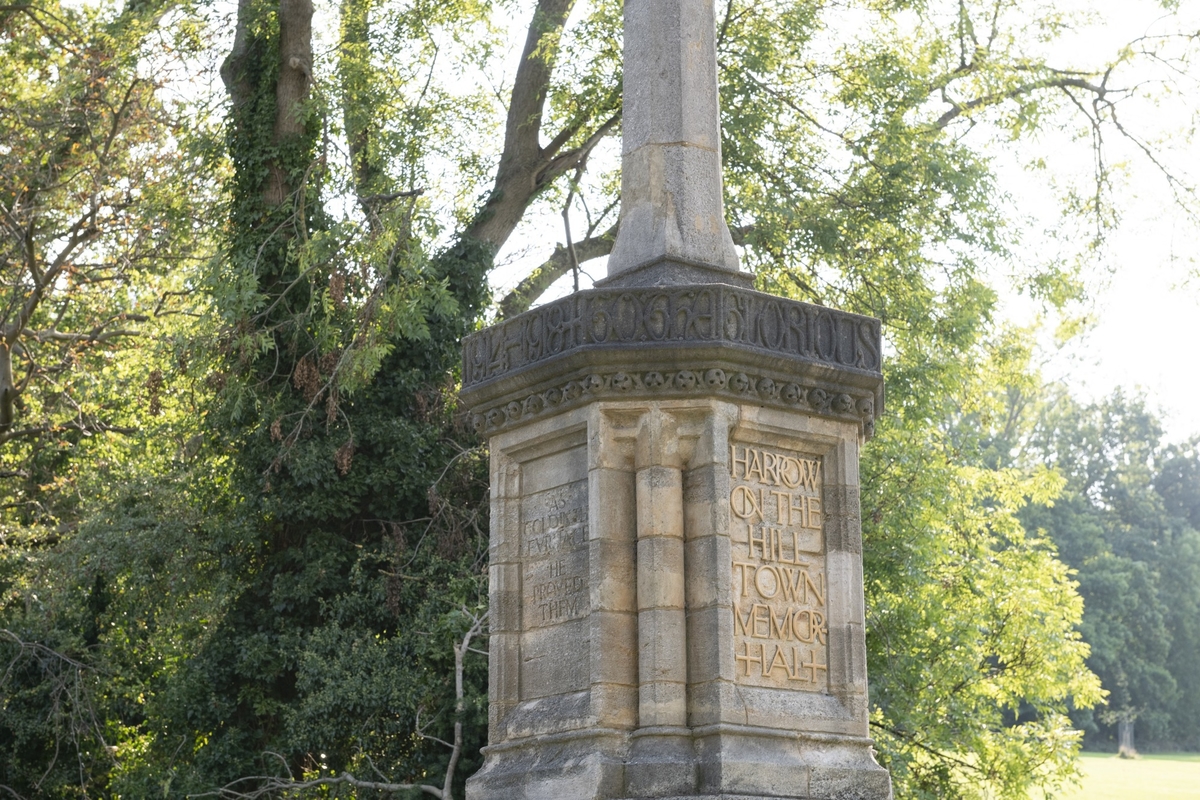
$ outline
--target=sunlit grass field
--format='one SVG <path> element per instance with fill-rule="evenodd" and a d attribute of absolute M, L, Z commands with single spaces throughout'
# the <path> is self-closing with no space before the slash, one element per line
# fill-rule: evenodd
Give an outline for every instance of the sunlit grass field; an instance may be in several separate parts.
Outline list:
<path fill-rule="evenodd" d="M 1109 754 L 1092 754 L 1084 753 L 1081 766 L 1085 777 L 1081 788 L 1058 795 L 1061 800 L 1169 800 L 1200 798 L 1200 754 L 1145 755 L 1135 760 L 1119 759 Z"/>

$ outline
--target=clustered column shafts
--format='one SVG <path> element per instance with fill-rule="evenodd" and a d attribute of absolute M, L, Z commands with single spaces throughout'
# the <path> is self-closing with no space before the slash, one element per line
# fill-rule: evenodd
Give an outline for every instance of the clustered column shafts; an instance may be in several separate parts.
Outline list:
<path fill-rule="evenodd" d="M 685 726 L 687 712 L 686 615 L 684 547 L 683 471 L 672 446 L 676 440 L 676 433 L 665 414 L 655 409 L 643 420 L 636 483 L 639 688 L 639 727 Z"/>

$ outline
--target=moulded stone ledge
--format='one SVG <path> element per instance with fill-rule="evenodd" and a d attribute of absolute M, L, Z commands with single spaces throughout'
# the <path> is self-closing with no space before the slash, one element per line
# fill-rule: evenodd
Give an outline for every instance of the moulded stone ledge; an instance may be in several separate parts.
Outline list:
<path fill-rule="evenodd" d="M 599 360 L 611 363 L 589 365 L 532 385 L 520 384 L 488 387 L 510 391 L 498 395 L 493 391 L 462 392 L 470 423 L 477 433 L 490 436 L 502 430 L 529 423 L 569 409 L 600 400 L 627 399 L 665 400 L 707 397 L 818 414 L 825 417 L 857 422 L 864 438 L 872 437 L 879 406 L 879 391 L 867 381 L 839 384 L 797 372 L 787 373 L 775 366 L 748 372 L 729 360 L 727 352 L 721 360 L 680 364 L 678 359 L 655 361 L 651 353 L 622 364 L 610 354 Z M 588 361 L 586 350 L 573 360 Z"/>
<path fill-rule="evenodd" d="M 711 284 L 612 288 L 581 291 L 468 336 L 463 343 L 463 385 L 461 397 L 478 432 L 490 434 L 508 426 L 527 423 L 547 413 L 604 398 L 630 396 L 661 398 L 707 395 L 861 421 L 863 435 L 869 437 L 883 404 L 881 327 L 878 320 L 727 285 Z"/>

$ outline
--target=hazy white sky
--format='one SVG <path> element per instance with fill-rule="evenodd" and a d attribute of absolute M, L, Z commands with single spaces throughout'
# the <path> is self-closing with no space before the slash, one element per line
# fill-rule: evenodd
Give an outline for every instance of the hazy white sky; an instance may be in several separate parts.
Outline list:
<path fill-rule="evenodd" d="M 1200 282 L 1195 276 L 1200 260 L 1200 227 L 1176 204 L 1166 177 L 1135 146 L 1110 129 L 1106 139 L 1107 160 L 1119 173 L 1113 190 L 1122 218 L 1103 251 L 1089 264 L 1093 328 L 1056 352 L 1047 334 L 1043 375 L 1066 382 L 1079 399 L 1098 400 L 1119 388 L 1144 392 L 1151 406 L 1160 409 L 1169 440 L 1181 440 L 1200 433 Z M 1176 96 L 1158 94 L 1158 104 L 1132 99 L 1120 107 L 1123 124 L 1144 136 L 1159 138 L 1154 150 L 1173 173 L 1194 186 L 1200 184 L 1200 141 L 1192 143 L 1200 103 L 1199 74 L 1175 76 Z M 1183 3 L 1191 18 L 1166 19 L 1158 3 L 1147 0 L 1104 0 L 1088 4 L 1098 13 L 1098 24 L 1063 43 L 1063 59 L 1086 59 L 1088 54 L 1112 53 L 1138 36 L 1200 29 L 1197 3 Z M 1040 155 L 1056 165 L 1057 179 L 1086 181 L 1092 172 L 1086 149 L 1050 138 L 1036 145 L 1030 155 Z M 1030 185 L 1035 180 L 1010 168 L 1001 174 L 1025 209 L 1052 227 L 1059 213 L 1042 187 Z M 1121 77 L 1121 85 L 1154 80 L 1166 74 L 1149 66 Z M 1006 307 L 1014 319 L 1029 320 L 1031 310 L 1016 301 Z"/>
<path fill-rule="evenodd" d="M 1129 220 L 1112 239 L 1114 267 L 1108 283 L 1095 291 L 1092 311 L 1096 321 L 1093 328 L 1048 357 L 1043 373 L 1047 378 L 1063 380 L 1080 399 L 1100 399 L 1120 387 L 1145 393 L 1152 408 L 1159 408 L 1169 440 L 1182 440 L 1200 433 L 1200 282 L 1185 283 L 1189 271 L 1196 267 L 1186 261 L 1196 253 L 1198 243 L 1196 231 L 1166 212 L 1156 217 Z M 1150 202 L 1147 212 L 1159 204 Z"/>

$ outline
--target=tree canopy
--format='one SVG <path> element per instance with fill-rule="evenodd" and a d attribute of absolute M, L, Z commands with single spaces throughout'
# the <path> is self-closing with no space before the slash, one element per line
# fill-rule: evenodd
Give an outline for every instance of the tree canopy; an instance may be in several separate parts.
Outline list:
<path fill-rule="evenodd" d="M 1198 494 L 1196 444 L 1164 445 L 1158 421 L 1141 399 L 1118 393 L 1103 402 L 1085 407 L 1061 396 L 1045 410 L 1031 439 L 1031 453 L 1056 465 L 1067 482 L 1063 493 L 1053 506 L 1025 510 L 1026 527 L 1045 530 L 1056 543 L 1063 560 L 1075 569 L 1086 606 L 1080 630 L 1092 647 L 1088 664 L 1111 694 L 1105 708 L 1075 714 L 1082 729 L 1099 744 L 1113 743 L 1115 722 L 1133 722 L 1142 741 L 1168 743 L 1193 749 L 1200 745 L 1200 729 L 1197 725 L 1199 675 L 1195 663 L 1200 647 L 1195 619 L 1200 607 L 1200 537 L 1192 511 Z"/>
<path fill-rule="evenodd" d="M 118 5 L 27 0 L 0 8 L 0 105 L 5 313 L 0 362 L 0 655 L 0 787 L 17 797 L 94 795 L 266 797 L 292 790 L 368 797 L 385 789 L 456 798 L 486 736 L 486 661 L 469 643 L 483 636 L 487 559 L 486 452 L 455 412 L 458 340 L 478 324 L 531 307 L 553 283 L 610 252 L 618 216 L 615 144 L 621 128 L 620 4 L 611 0 L 240 2 L 232 11 L 165 0 Z M 987 147 L 1084 121 L 1086 148 L 1138 131 L 1117 115 L 1128 65 L 1148 57 L 1186 69 L 1192 36 L 1142 40 L 1092 66 L 1055 63 L 1053 44 L 1076 20 L 1053 3 L 721 0 L 717 8 L 728 217 L 760 289 L 882 318 L 889 409 L 863 455 L 863 519 L 874 737 L 900 798 L 1014 796 L 1070 778 L 1082 728 L 1098 736 L 1104 683 L 1111 709 L 1187 739 L 1155 713 L 1193 679 L 1179 665 L 1197 646 L 1183 609 L 1164 611 L 1168 564 L 1119 531 L 1143 523 L 1189 548 L 1197 511 L 1195 452 L 1153 446 L 1155 470 L 1134 469 L 1148 431 L 1125 433 L 1123 459 L 1093 491 L 1083 475 L 1103 426 L 1072 410 L 1016 432 L 1012 398 L 1037 388 L 1029 336 L 998 321 L 994 265 L 1005 263 L 1024 291 L 1051 310 L 1081 297 L 1080 261 L 1018 260 L 1022 231 L 995 212 L 1005 201 Z M 1068 198 L 1067 212 L 1088 230 L 1113 223 L 1102 156 L 1094 195 Z M 491 298 L 488 274 L 520 245 L 538 250 L 539 263 Z M 563 243 L 547 247 L 529 232 L 544 218 L 565 220 Z M 218 107 L 188 76 L 219 62 Z"/>

